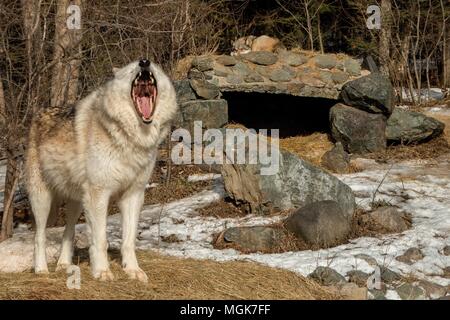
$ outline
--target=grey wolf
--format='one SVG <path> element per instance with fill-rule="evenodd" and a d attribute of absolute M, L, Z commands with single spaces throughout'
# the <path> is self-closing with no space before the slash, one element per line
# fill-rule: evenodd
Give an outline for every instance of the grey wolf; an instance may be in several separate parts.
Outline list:
<path fill-rule="evenodd" d="M 106 230 L 108 203 L 116 198 L 122 215 L 122 267 L 130 278 L 147 281 L 147 276 L 139 267 L 135 252 L 135 244 L 139 214 L 143 204 L 145 187 L 152 173 L 157 155 L 158 146 L 169 132 L 171 123 L 177 111 L 175 90 L 170 80 L 160 67 L 143 58 L 115 71 L 114 78 L 78 102 L 74 107 L 62 109 L 51 108 L 45 109 L 34 117 L 30 130 L 25 169 L 26 186 L 36 225 L 34 256 L 34 272 L 39 273 L 48 273 L 45 249 L 46 236 L 45 231 L 49 215 L 55 212 L 63 200 L 67 204 L 66 223 L 57 269 L 66 268 L 72 264 L 74 229 L 81 212 L 84 211 L 90 234 L 90 246 L 89 251 L 92 276 L 102 280 L 114 280 L 110 270 L 107 253 L 108 248 Z"/>
<path fill-rule="evenodd" d="M 283 49 L 284 47 L 279 39 L 271 37 L 264 35 L 258 37 L 251 35 L 249 36 L 242 37 L 232 42 L 233 49 L 230 55 L 234 56 L 251 52 L 256 51 L 264 51 L 275 52 L 280 49 Z"/>

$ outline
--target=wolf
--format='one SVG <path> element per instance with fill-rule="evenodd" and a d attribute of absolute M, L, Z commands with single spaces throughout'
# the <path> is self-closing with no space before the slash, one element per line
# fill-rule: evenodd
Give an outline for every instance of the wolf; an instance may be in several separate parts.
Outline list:
<path fill-rule="evenodd" d="M 231 53 L 232 56 L 235 56 L 255 51 L 263 51 L 276 52 L 285 48 L 279 39 L 264 35 L 258 37 L 252 35 L 248 36 L 242 37 L 232 42 L 233 49 Z"/>
<path fill-rule="evenodd" d="M 46 108 L 34 118 L 30 130 L 25 166 L 25 181 L 35 221 L 34 268 L 35 273 L 47 273 L 46 248 L 46 228 L 49 216 L 54 213 L 62 202 L 66 203 L 66 225 L 64 230 L 60 255 L 57 264 L 57 270 L 66 268 L 72 264 L 74 231 L 76 222 L 83 210 L 90 233 L 90 264 L 93 277 L 102 280 L 114 280 L 108 264 L 106 230 L 108 203 L 116 198 L 122 215 L 122 238 L 121 251 L 123 268 L 130 278 L 146 282 L 148 278 L 144 271 L 139 267 L 135 252 L 135 244 L 139 214 L 143 204 L 145 187 L 153 171 L 159 145 L 169 133 L 171 125 L 178 111 L 175 92 L 172 82 L 158 65 L 146 59 L 141 59 L 115 71 L 113 78 L 70 108 Z"/>

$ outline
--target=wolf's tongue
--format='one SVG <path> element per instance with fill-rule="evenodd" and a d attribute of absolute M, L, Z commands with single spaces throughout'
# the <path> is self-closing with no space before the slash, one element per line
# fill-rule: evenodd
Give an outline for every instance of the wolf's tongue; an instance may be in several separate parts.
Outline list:
<path fill-rule="evenodd" d="M 152 110 L 151 101 L 150 97 L 138 97 L 139 103 L 140 108 L 142 113 L 145 118 L 150 118 Z"/>

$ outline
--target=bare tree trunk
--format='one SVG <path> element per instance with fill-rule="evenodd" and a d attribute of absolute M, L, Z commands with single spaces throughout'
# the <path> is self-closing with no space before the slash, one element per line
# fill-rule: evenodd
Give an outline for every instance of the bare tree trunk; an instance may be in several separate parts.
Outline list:
<path fill-rule="evenodd" d="M 450 33 L 448 27 L 449 26 L 446 26 L 443 42 L 443 87 L 446 88 L 450 87 Z"/>
<path fill-rule="evenodd" d="M 389 77 L 390 48 L 392 17 L 391 0 L 381 0 L 381 27 L 379 47 L 380 69 L 381 73 Z"/>
<path fill-rule="evenodd" d="M 38 96 L 39 85 L 38 82 L 33 82 L 31 78 L 32 78 L 35 67 L 38 63 L 39 59 L 38 55 L 39 49 L 38 51 L 40 36 L 40 8 L 42 0 L 21 0 L 22 10 L 22 15 L 24 32 L 26 47 L 26 55 L 28 70 L 28 78 L 27 84 L 28 88 L 27 101 L 27 105 L 32 107 L 34 113 L 36 111 L 37 105 L 36 101 L 32 100 Z"/>
<path fill-rule="evenodd" d="M 0 73 L 0 128 L 4 128 L 5 123 L 6 119 L 6 105 L 4 92 L 3 87 L 3 81 Z M 1 129 L 0 131 L 1 133 Z"/>
<path fill-rule="evenodd" d="M 4 205 L 3 210 L 2 223 L 0 233 L 0 242 L 12 236 L 13 230 L 13 221 L 14 207 L 13 205 L 15 192 L 19 181 L 21 169 L 20 168 L 20 161 L 17 153 L 8 148 L 6 151 L 7 155 L 7 166 L 5 182 L 4 197 Z"/>
<path fill-rule="evenodd" d="M 320 21 L 320 14 L 318 14 L 317 17 L 318 23 L 317 21 L 318 26 L 317 24 L 318 30 L 318 35 L 320 50 L 321 54 L 325 53 L 324 52 L 323 42 L 321 30 Z"/>
<path fill-rule="evenodd" d="M 76 0 L 72 1 L 66 0 L 57 0 L 57 11 L 55 21 L 55 37 L 54 56 L 53 58 L 56 63 L 53 70 L 51 93 L 51 106 L 61 106 L 65 104 L 75 102 L 78 90 L 78 81 L 80 62 L 81 64 L 80 56 L 81 48 L 80 44 L 82 32 L 81 29 L 69 29 L 67 26 L 67 20 L 69 16 L 66 11 L 71 4 L 79 6 L 81 9 L 82 0 Z"/>
<path fill-rule="evenodd" d="M 309 10 L 309 2 L 308 0 L 304 0 L 304 6 L 306 17 L 307 23 L 307 27 L 310 45 L 310 50 L 314 51 L 314 41 L 313 36 L 312 21 Z"/>

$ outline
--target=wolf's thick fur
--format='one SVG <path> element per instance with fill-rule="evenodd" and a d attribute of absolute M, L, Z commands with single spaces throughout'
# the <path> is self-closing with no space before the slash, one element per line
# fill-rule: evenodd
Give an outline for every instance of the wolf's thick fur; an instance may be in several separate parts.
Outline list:
<path fill-rule="evenodd" d="M 144 281 L 148 280 L 146 274 L 139 268 L 135 253 L 135 243 L 139 213 L 143 203 L 145 187 L 153 170 L 157 153 L 157 148 L 169 131 L 171 122 L 177 111 L 176 95 L 172 83 L 165 73 L 156 65 L 152 63 L 150 69 L 156 79 L 157 89 L 156 107 L 150 124 L 144 122 L 137 113 L 130 95 L 132 82 L 141 70 L 138 62 L 134 62 L 115 72 L 114 78 L 77 103 L 71 110 L 47 109 L 37 115 L 33 121 L 30 133 L 25 170 L 27 189 L 36 224 L 34 267 L 36 273 L 48 272 L 45 250 L 45 230 L 50 211 L 55 211 L 62 200 L 67 203 L 66 227 L 64 232 L 58 266 L 63 269 L 72 263 L 74 227 L 83 208 L 91 232 L 90 249 L 91 270 L 94 277 L 104 280 L 114 279 L 109 267 L 107 255 L 106 222 L 108 205 L 111 198 L 117 198 L 122 215 L 122 265 L 128 276 Z"/>
<path fill-rule="evenodd" d="M 231 53 L 232 56 L 235 56 L 248 53 L 250 52 L 259 51 L 277 52 L 277 51 L 285 48 L 279 39 L 271 37 L 264 35 L 258 37 L 251 35 L 249 36 L 242 37 L 232 42 L 233 49 Z"/>

